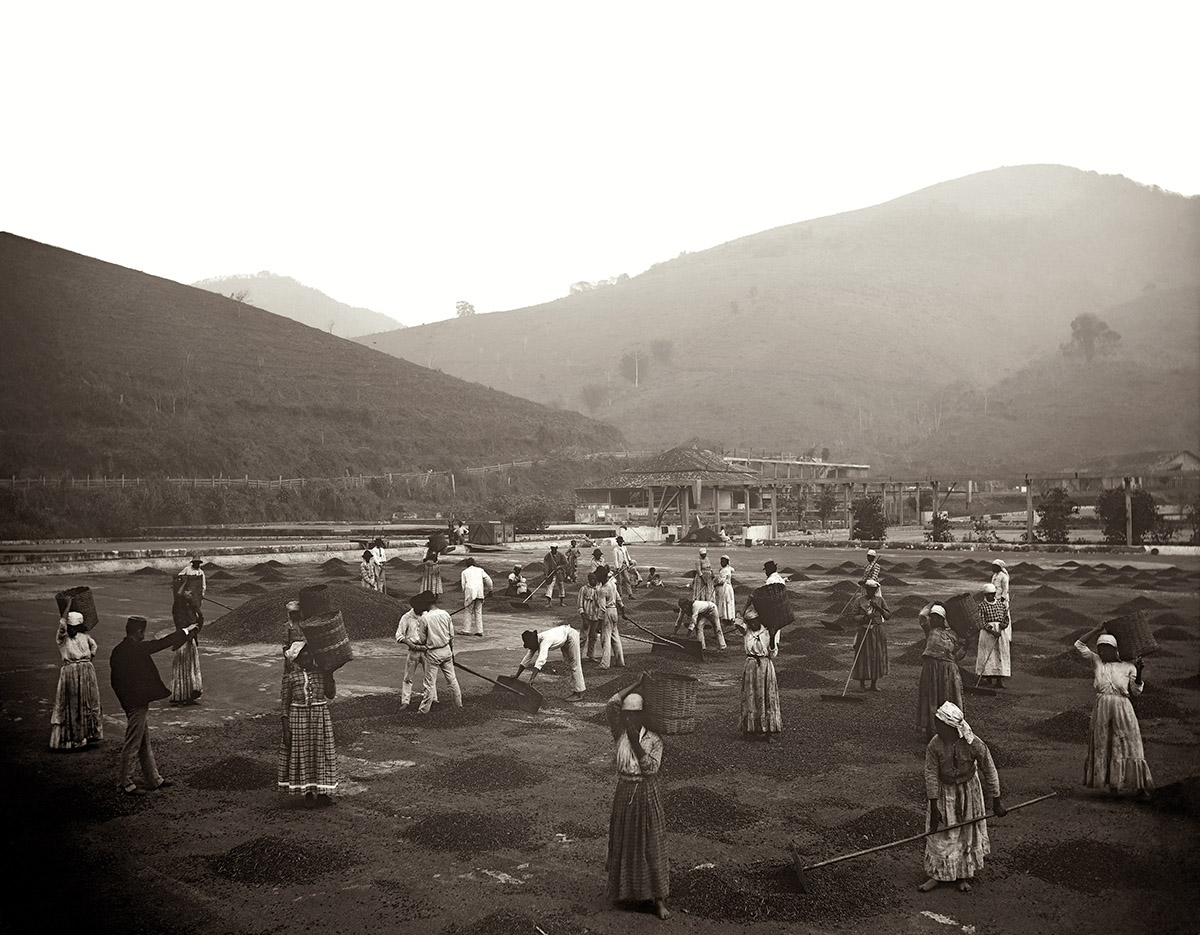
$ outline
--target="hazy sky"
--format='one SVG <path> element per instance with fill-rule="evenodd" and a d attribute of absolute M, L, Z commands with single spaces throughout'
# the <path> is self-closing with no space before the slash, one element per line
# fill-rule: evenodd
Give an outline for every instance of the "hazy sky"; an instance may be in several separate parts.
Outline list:
<path fill-rule="evenodd" d="M 0 229 L 184 282 L 222 274 L 271 270 L 411 324 L 448 317 L 462 298 L 482 312 L 534 304 L 566 294 L 571 282 L 640 272 L 655 262 L 779 225 L 874 204 L 944 180 L 1005 165 L 1054 162 L 1116 174 L 1190 195 L 1200 192 L 1200 157 L 1195 120 L 1197 3 L 619 3 L 158 3 L 9 4 L 0 45 L 6 139 L 1 151 Z"/>

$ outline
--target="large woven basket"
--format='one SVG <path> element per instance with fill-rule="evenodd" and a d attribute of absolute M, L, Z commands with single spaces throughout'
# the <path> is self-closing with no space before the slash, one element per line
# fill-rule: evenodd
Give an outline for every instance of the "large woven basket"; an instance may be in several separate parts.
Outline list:
<path fill-rule="evenodd" d="M 1128 661 L 1157 652 L 1159 647 L 1150 630 L 1147 615 L 1143 609 L 1134 612 L 1104 623 L 1105 630 L 1117 639 L 1119 656 L 1123 660 Z"/>
<path fill-rule="evenodd" d="M 788 593 L 785 586 L 780 584 L 770 584 L 761 586 L 752 592 L 751 601 L 764 627 L 772 633 L 793 622 L 795 618 L 791 607 Z"/>
<path fill-rule="evenodd" d="M 196 605 L 200 604 L 203 598 L 203 588 L 201 578 L 197 575 L 186 575 L 178 574 L 173 576 L 171 585 L 173 593 L 182 590 Z"/>
<path fill-rule="evenodd" d="M 68 608 L 68 602 L 70 602 L 70 610 L 80 613 L 83 617 L 83 625 L 85 630 L 90 630 L 98 624 L 98 615 L 90 588 L 85 586 L 78 586 L 58 592 L 55 597 L 60 617 L 64 616 Z"/>
<path fill-rule="evenodd" d="M 322 617 L 330 615 L 334 610 L 331 605 L 329 590 L 327 586 L 322 584 L 301 588 L 298 596 L 302 618 L 307 619 L 311 617 Z"/>
<path fill-rule="evenodd" d="M 646 672 L 641 687 L 644 703 L 645 720 L 648 727 L 657 733 L 667 735 L 692 733 L 695 729 L 695 707 L 698 682 L 694 677 L 673 673 Z"/>
<path fill-rule="evenodd" d="M 308 647 L 321 667 L 332 671 L 337 669 L 353 659 L 353 653 L 341 612 L 307 618 L 300 624 Z"/>
<path fill-rule="evenodd" d="M 960 638 L 967 640 L 972 638 L 981 627 L 983 623 L 975 597 L 970 593 L 962 593 L 944 602 L 948 624 Z"/>

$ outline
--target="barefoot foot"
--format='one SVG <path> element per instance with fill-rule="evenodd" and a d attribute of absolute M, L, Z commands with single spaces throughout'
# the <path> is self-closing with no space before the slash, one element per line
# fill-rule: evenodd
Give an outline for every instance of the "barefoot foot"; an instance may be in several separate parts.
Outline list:
<path fill-rule="evenodd" d="M 936 888 L 939 884 L 938 880 L 931 878 L 919 885 L 918 889 L 923 892 L 928 892 Z"/>
<path fill-rule="evenodd" d="M 654 900 L 654 909 L 656 914 L 660 920 L 665 920 L 669 918 L 671 914 L 670 910 L 666 906 L 664 901 L 660 899 Z"/>
<path fill-rule="evenodd" d="M 957 888 L 960 893 L 970 893 L 972 889 L 970 883 L 966 880 L 960 880 L 958 883 Z"/>

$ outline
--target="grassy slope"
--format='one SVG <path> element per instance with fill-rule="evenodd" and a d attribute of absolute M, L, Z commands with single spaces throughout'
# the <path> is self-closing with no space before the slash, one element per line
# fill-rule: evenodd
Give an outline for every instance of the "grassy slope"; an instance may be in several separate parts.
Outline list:
<path fill-rule="evenodd" d="M 367 336 L 359 340 L 374 347 L 534 399 L 584 409 L 579 389 L 589 382 L 606 388 L 598 415 L 621 427 L 633 445 L 659 446 L 697 434 L 731 444 L 797 449 L 829 444 L 837 455 L 898 464 L 921 456 L 919 445 L 930 429 L 930 392 L 962 381 L 990 386 L 1067 338 L 1072 317 L 1135 299 L 1150 282 L 1163 292 L 1197 282 L 1196 254 L 1200 251 L 1200 201 L 1065 167 L 1030 166 L 1002 169 L 938 185 L 880 206 L 771 230 L 664 263 L 624 283 L 534 307 Z M 643 386 L 635 390 L 616 370 L 621 351 L 661 338 L 674 341 L 669 363 L 651 359 Z M 986 443 L 972 453 L 983 464 L 1005 453 L 1005 445 Z M 1151 448 L 1182 443 L 1164 430 Z M 1056 408 L 1045 430 L 1053 436 L 1062 428 Z M 1187 380 L 1161 386 L 1174 392 Z"/>
<path fill-rule="evenodd" d="M 195 283 L 195 287 L 227 296 L 244 290 L 249 292 L 248 303 L 318 329 L 344 337 L 364 334 L 382 329 L 395 328 L 400 324 L 388 316 L 370 309 L 349 306 L 332 298 L 316 289 L 303 284 L 290 277 L 261 273 L 251 276 L 234 276 L 214 278 Z"/>
<path fill-rule="evenodd" d="M 7 234 L 0 234 L 0 341 L 6 352 L 0 375 L 0 473 L 211 474 L 326 476 L 478 463 L 575 446 L 590 450 L 621 444 L 617 430 L 570 412 L 559 412 L 396 359 L 270 313 L 200 290 Z"/>

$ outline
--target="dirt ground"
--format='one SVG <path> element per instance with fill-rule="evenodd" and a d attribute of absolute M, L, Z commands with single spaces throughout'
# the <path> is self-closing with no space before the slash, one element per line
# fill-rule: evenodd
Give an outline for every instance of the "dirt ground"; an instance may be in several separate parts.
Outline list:
<path fill-rule="evenodd" d="M 62 924 L 83 920 L 90 930 L 189 933 L 357 932 L 468 933 L 809 932 L 995 933 L 1196 932 L 1198 903 L 1197 803 L 1171 784 L 1200 774 L 1200 560 L 1190 557 L 1058 554 L 1011 556 L 1041 570 L 1013 571 L 1014 677 L 996 697 L 967 696 L 966 716 L 996 756 L 1007 806 L 1054 790 L 1059 797 L 989 823 L 993 852 L 969 896 L 947 888 L 920 894 L 922 846 L 918 843 L 809 872 L 809 893 L 796 893 L 787 872 L 792 844 L 811 862 L 921 831 L 923 739 L 914 728 L 919 663 L 910 648 L 920 635 L 915 607 L 983 584 L 986 554 L 884 550 L 885 596 L 896 612 L 888 626 L 891 674 L 859 702 L 824 703 L 819 694 L 842 689 L 853 635 L 821 626 L 848 596 L 830 586 L 857 577 L 861 551 L 735 548 L 730 551 L 739 582 L 756 586 L 766 557 L 806 576 L 790 586 L 799 623 L 785 631 L 779 664 L 785 734 L 773 747 L 740 739 L 737 722 L 741 643 L 696 663 L 628 641 L 625 672 L 584 666 L 589 689 L 582 704 L 563 702 L 570 688 L 561 660 L 552 660 L 538 685 L 547 698 L 540 715 L 521 714 L 486 684 L 463 673 L 464 711 L 440 704 L 428 718 L 398 707 L 402 655 L 388 638 L 358 643 L 355 660 L 339 672 L 334 718 L 344 793 L 331 808 L 309 810 L 274 789 L 281 665 L 278 644 L 222 645 L 219 619 L 204 630 L 202 703 L 192 707 L 153 706 L 151 720 L 159 767 L 176 785 L 137 799 L 117 793 L 117 758 L 125 721 L 108 683 L 108 656 L 131 612 L 152 617 L 152 631 L 169 627 L 169 595 L 161 580 L 120 574 L 82 582 L 40 579 L 0 583 L 1 736 L 13 797 L 9 828 L 18 861 L 4 915 L 10 925 L 31 909 Z M 610 906 L 604 897 L 607 820 L 615 779 L 602 702 L 642 667 L 690 672 L 700 680 L 697 733 L 667 738 L 663 767 L 672 869 L 671 921 Z M 1148 805 L 1080 788 L 1092 691 L 1087 665 L 1068 677 L 1048 677 L 1078 630 L 1139 596 L 1180 617 L 1145 667 L 1146 697 L 1138 706 L 1149 761 L 1161 794 Z M 97 665 L 105 711 L 105 741 L 94 750 L 58 755 L 46 749 L 58 666 L 53 591 L 76 582 L 91 585 L 101 616 Z M 519 632 L 574 616 L 573 593 L 565 609 L 513 611 L 502 598 L 485 612 L 485 639 L 460 638 L 460 659 L 483 672 L 512 673 L 520 657 Z M 683 597 L 692 548 L 634 545 L 634 557 L 667 573 L 668 587 L 634 600 L 629 615 L 666 633 L 673 616 L 653 603 Z M 209 593 L 234 606 L 238 598 L 219 594 L 254 575 L 233 568 Z M 322 580 L 315 565 L 280 570 L 296 586 Z M 506 552 L 484 561 L 495 572 L 532 556 Z M 416 574 L 394 572 L 388 581 L 415 591 Z M 170 653 L 162 652 L 157 665 L 169 684 Z"/>

